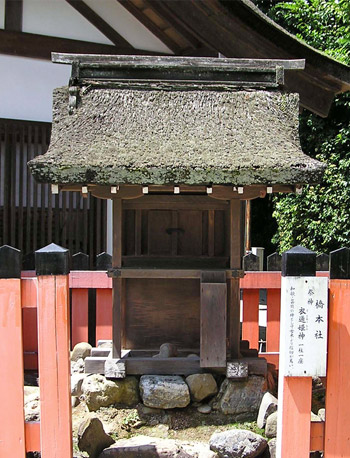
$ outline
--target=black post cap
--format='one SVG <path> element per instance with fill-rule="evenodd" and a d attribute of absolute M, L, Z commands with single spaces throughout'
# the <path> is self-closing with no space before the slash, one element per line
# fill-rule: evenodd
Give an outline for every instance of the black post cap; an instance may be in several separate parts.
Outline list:
<path fill-rule="evenodd" d="M 105 252 L 103 252 L 96 256 L 96 270 L 107 270 L 111 268 L 112 268 L 112 256 L 109 254 Z"/>
<path fill-rule="evenodd" d="M 36 273 L 38 276 L 51 275 L 66 275 L 70 272 L 69 265 L 69 250 L 59 246 L 53 243 L 51 243 L 45 247 L 40 249 L 35 252 L 35 261 Z"/>
<path fill-rule="evenodd" d="M 2 279 L 17 278 L 21 278 L 22 256 L 21 251 L 13 247 L 6 245 L 0 246 L 0 278 Z"/>
<path fill-rule="evenodd" d="M 315 276 L 316 270 L 316 253 L 301 246 L 297 246 L 287 251 L 282 254 L 282 276 Z"/>
<path fill-rule="evenodd" d="M 326 253 L 322 253 L 316 256 L 316 270 L 319 271 L 328 271 L 329 269 L 329 255 L 325 254 Z"/>
<path fill-rule="evenodd" d="M 243 270 L 246 271 L 259 271 L 259 257 L 255 255 L 252 253 L 248 253 L 247 255 L 243 256 Z"/>
<path fill-rule="evenodd" d="M 86 254 L 81 252 L 77 252 L 79 253 L 75 253 L 72 257 L 72 270 L 89 270 L 89 255 Z"/>
<path fill-rule="evenodd" d="M 330 255 L 330 279 L 350 279 L 350 248 L 341 248 L 331 252 Z"/>
<path fill-rule="evenodd" d="M 281 271 L 282 257 L 279 253 L 275 252 L 276 253 L 273 253 L 267 257 L 267 271 Z"/>

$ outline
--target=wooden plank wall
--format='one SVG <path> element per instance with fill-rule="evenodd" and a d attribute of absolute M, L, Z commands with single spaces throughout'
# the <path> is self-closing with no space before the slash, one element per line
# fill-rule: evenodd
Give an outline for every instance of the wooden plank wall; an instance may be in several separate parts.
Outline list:
<path fill-rule="evenodd" d="M 226 220 L 228 216 L 224 210 L 202 209 L 197 210 L 176 208 L 176 203 L 172 204 L 170 198 L 168 205 L 173 209 L 127 209 L 123 211 L 123 256 L 132 257 L 149 256 L 151 265 L 156 257 L 168 257 L 169 263 L 174 262 L 174 257 L 188 257 L 189 266 L 195 258 L 220 258 L 228 259 L 228 249 L 225 243 L 227 227 Z M 128 202 L 128 206 L 132 206 L 133 202 Z"/>
<path fill-rule="evenodd" d="M 52 242 L 70 249 L 71 254 L 81 251 L 90 255 L 91 263 L 95 256 L 106 250 L 106 201 L 90 196 L 86 199 L 76 192 L 65 192 L 58 195 L 52 195 L 48 184 L 37 184 L 33 179 L 26 163 L 37 155 L 45 153 L 49 144 L 52 124 L 48 123 L 0 119 L 0 245 L 8 244 L 21 250 L 24 256 Z"/>

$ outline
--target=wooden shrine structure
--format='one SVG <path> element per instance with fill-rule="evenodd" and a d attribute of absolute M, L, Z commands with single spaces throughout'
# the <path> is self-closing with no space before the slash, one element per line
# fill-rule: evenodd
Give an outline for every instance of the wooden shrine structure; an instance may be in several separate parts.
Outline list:
<path fill-rule="evenodd" d="M 254 358 L 244 359 L 240 341 L 240 299 L 239 280 L 243 275 L 241 260 L 243 254 L 242 201 L 258 198 L 273 192 L 298 192 L 303 183 L 318 182 L 325 166 L 301 152 L 298 131 L 299 96 L 284 89 L 284 75 L 303 71 L 305 62 L 301 60 L 259 60 L 237 59 L 82 55 L 53 54 L 54 62 L 72 64 L 72 72 L 69 87 L 59 88 L 54 94 L 52 139 L 48 152 L 28 163 L 36 180 L 52 184 L 52 191 L 79 190 L 84 195 L 90 193 L 99 198 L 113 200 L 113 268 L 108 272 L 113 279 L 113 350 L 100 349 L 89 363 L 89 372 L 103 372 L 112 377 L 122 377 L 126 374 L 187 374 L 209 369 L 227 372 L 228 377 L 245 376 L 261 363 Z M 155 357 L 163 343 L 176 344 L 179 355 L 168 358 Z"/>

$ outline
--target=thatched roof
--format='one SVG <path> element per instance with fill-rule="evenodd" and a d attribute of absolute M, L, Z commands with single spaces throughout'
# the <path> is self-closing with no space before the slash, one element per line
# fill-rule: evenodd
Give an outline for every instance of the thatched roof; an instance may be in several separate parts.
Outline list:
<path fill-rule="evenodd" d="M 69 101 L 68 88 L 58 88 L 54 93 L 52 142 L 47 153 L 32 160 L 29 164 L 34 176 L 38 181 L 65 184 L 100 184 L 104 185 L 133 184 L 226 184 L 238 185 L 261 184 L 293 184 L 318 182 L 323 172 L 324 165 L 306 156 L 301 150 L 298 131 L 299 98 L 297 94 L 284 93 L 278 89 L 260 90 L 242 90 L 234 89 L 219 91 L 193 87 L 193 90 L 172 90 L 153 81 L 148 89 L 91 85 L 81 89 L 77 107 L 70 115 L 68 109 Z"/>

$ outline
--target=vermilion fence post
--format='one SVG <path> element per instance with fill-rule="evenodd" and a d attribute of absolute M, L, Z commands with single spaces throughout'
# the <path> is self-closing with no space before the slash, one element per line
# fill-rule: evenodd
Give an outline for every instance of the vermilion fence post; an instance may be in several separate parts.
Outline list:
<path fill-rule="evenodd" d="M 72 425 L 70 383 L 69 332 L 69 251 L 56 245 L 52 244 L 35 252 L 36 270 L 38 278 L 38 332 L 39 354 L 39 376 L 41 411 L 41 458 L 72 458 Z"/>
<path fill-rule="evenodd" d="M 259 289 L 243 289 L 243 311 L 242 334 L 242 340 L 248 340 L 250 344 L 250 348 L 260 349 L 259 348 Z"/>
<path fill-rule="evenodd" d="M 72 289 L 71 294 L 71 317 L 72 321 L 71 325 L 72 331 L 72 348 L 79 342 L 89 342 L 89 288 L 81 288 L 79 289 Z M 72 255 L 72 271 L 89 271 L 89 255 L 80 252 Z"/>
<path fill-rule="evenodd" d="M 23 381 L 23 354 L 22 331 L 21 288 L 21 254 L 19 250 L 5 245 L 0 248 L 0 350 L 1 372 L 0 383 L 2 418 L 0 432 L 0 457 L 25 458 L 24 394 Z"/>
<path fill-rule="evenodd" d="M 89 340 L 88 331 L 89 333 L 88 323 L 89 319 L 88 315 L 89 293 L 88 289 L 83 288 L 81 289 L 72 289 L 71 294 L 72 301 L 71 305 L 72 313 L 72 347 L 74 347 L 77 343 L 82 342 L 88 342 Z"/>
<path fill-rule="evenodd" d="M 266 338 L 266 352 L 279 352 L 280 325 L 280 305 L 281 289 L 267 289 L 267 315 Z"/>
<path fill-rule="evenodd" d="M 112 289 L 97 289 L 96 292 L 96 342 L 99 340 L 112 340 L 112 329 L 113 315 L 112 311 L 113 307 L 112 300 Z"/>
<path fill-rule="evenodd" d="M 326 403 L 325 443 L 324 454 L 325 458 L 350 457 L 350 434 L 349 421 L 350 395 L 350 321 L 350 251 L 348 247 L 332 252 L 330 258 L 329 308 L 329 324 L 328 347 Z"/>

